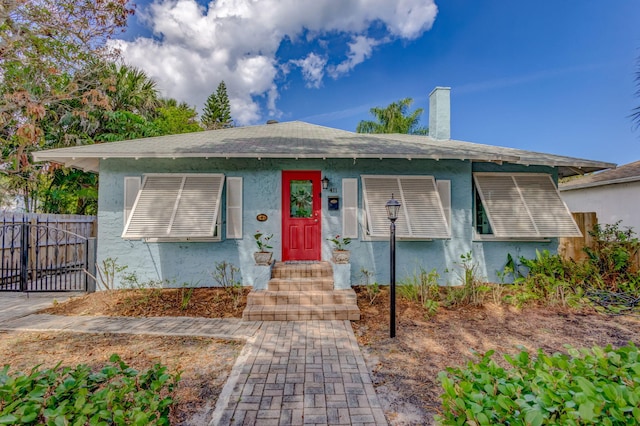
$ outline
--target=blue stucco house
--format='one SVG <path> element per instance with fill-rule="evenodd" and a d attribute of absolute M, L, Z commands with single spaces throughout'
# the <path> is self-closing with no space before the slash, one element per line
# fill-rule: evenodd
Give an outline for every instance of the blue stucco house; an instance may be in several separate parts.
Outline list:
<path fill-rule="evenodd" d="M 581 234 L 556 189 L 557 178 L 614 167 L 608 163 L 459 141 L 450 139 L 450 113 L 449 88 L 438 87 L 430 95 L 430 136 L 395 134 L 360 134 L 296 121 L 217 130 L 34 152 L 35 161 L 51 161 L 100 174 L 98 229 L 98 262 L 111 257 L 135 272 L 141 280 L 165 280 L 176 285 L 216 285 L 210 274 L 216 262 L 227 261 L 240 268 L 243 284 L 263 289 L 272 272 L 267 268 L 254 265 L 255 235 L 257 231 L 271 235 L 275 261 L 330 261 L 333 247 L 327 239 L 337 235 L 350 238 L 351 261 L 347 266 L 334 265 L 335 288 L 346 288 L 363 282 L 361 270 L 366 269 L 378 283 L 389 283 L 389 224 L 384 206 L 392 194 L 402 205 L 397 223 L 397 274 L 399 280 L 421 268 L 438 271 L 442 285 L 459 283 L 457 262 L 462 254 L 470 253 L 487 280 L 495 280 L 506 263 L 507 255 L 533 257 L 537 248 L 556 252 L 559 237 Z"/>

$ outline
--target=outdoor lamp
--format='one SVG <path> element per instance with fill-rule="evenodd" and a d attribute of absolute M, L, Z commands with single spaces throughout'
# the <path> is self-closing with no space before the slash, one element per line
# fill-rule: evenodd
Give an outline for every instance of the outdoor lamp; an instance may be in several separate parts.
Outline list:
<path fill-rule="evenodd" d="M 323 179 L 321 180 L 322 184 L 322 188 L 323 190 L 327 190 L 329 186 L 330 181 L 325 175 Z"/>
<path fill-rule="evenodd" d="M 385 207 L 387 211 L 387 215 L 389 220 L 393 223 L 397 220 L 399 210 L 401 206 L 400 202 L 394 198 L 393 194 L 392 192 L 391 199 L 386 203 Z"/>
<path fill-rule="evenodd" d="M 395 243 L 396 238 L 395 233 L 396 227 L 395 222 L 398 216 L 398 212 L 401 206 L 400 202 L 394 198 L 392 192 L 391 199 L 386 203 L 385 207 L 387 211 L 388 218 L 391 222 L 390 229 L 390 337 L 395 339 L 396 331 L 396 271 L 395 273 L 396 266 Z"/>

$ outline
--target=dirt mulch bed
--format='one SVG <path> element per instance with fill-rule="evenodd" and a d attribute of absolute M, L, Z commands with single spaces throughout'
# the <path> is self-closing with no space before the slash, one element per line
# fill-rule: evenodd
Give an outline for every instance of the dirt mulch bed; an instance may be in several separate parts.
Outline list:
<path fill-rule="evenodd" d="M 34 333 L 12 332 L 0 334 L 0 358 L 3 364 L 11 364 L 11 371 L 17 370 L 27 372 L 37 364 L 50 369 L 62 360 L 64 366 L 74 366 L 83 363 L 98 371 L 106 365 L 111 354 L 116 353 L 129 365 L 139 370 L 148 369 L 157 362 L 167 366 L 170 371 L 183 371 L 177 393 L 177 402 L 172 411 L 171 424 L 181 425 L 207 424 L 223 386 L 244 343 L 209 338 L 112 334 L 82 334 L 47 332 Z M 235 296 L 232 289 L 216 288 L 194 288 L 189 298 L 187 288 L 173 289 L 143 289 L 104 291 L 83 295 L 55 305 L 40 312 L 57 315 L 92 315 L 139 317 L 182 316 L 212 318 L 240 318 L 246 305 L 246 297 L 250 289 L 242 288 Z"/>
<path fill-rule="evenodd" d="M 198 288 L 190 289 L 186 288 L 168 289 L 140 289 L 101 291 L 70 299 L 66 302 L 58 304 L 40 312 L 57 315 L 79 315 L 140 317 L 181 316 L 211 318 L 241 318 L 246 304 L 247 294 L 252 290 L 246 286 L 240 289 L 222 288 Z"/>
<path fill-rule="evenodd" d="M 171 425 L 182 425 L 205 424 L 209 421 L 220 392 L 242 347 L 242 343 L 208 338 L 147 336 L 115 334 L 95 334 L 12 332 L 0 332 L 0 357 L 2 365 L 11 364 L 10 372 L 21 371 L 28 375 L 32 368 L 40 364 L 42 369 L 55 367 L 61 361 L 63 366 L 75 367 L 79 364 L 87 364 L 92 370 L 97 371 L 107 365 L 111 354 L 116 353 L 130 366 L 140 371 L 147 369 L 158 363 L 165 365 L 170 372 L 182 371 L 181 379 L 177 388 L 176 395 L 177 402 L 171 410 Z"/>
<path fill-rule="evenodd" d="M 436 375 L 449 366 L 462 366 L 474 358 L 470 350 L 484 352 L 495 349 L 494 360 L 500 361 L 505 353 L 518 353 L 518 345 L 535 352 L 539 347 L 548 353 L 565 351 L 566 343 L 576 347 L 607 346 L 620 346 L 632 341 L 640 345 L 640 318 L 631 316 L 607 316 L 589 311 L 577 311 L 560 308 L 535 307 L 523 309 L 489 304 L 479 308 L 470 307 L 450 309 L 440 308 L 434 317 L 428 318 L 421 305 L 397 298 L 397 338 L 389 339 L 389 311 L 388 288 L 383 287 L 377 299 L 371 305 L 362 287 L 356 287 L 362 319 L 352 323 L 359 343 L 372 370 L 375 384 L 391 425 L 431 424 L 440 407 L 440 388 Z M 215 364 L 230 351 L 237 355 L 241 344 L 194 338 L 165 338 L 111 335 L 35 334 L 21 333 L 17 336 L 31 336 L 33 346 L 24 350 L 27 368 L 54 357 L 47 352 L 53 347 L 60 347 L 60 359 L 71 359 L 78 352 L 78 362 L 103 363 L 114 351 L 138 368 L 134 362 L 149 358 L 156 362 L 166 353 L 168 366 L 181 365 L 184 371 L 182 384 L 186 384 L 188 365 L 194 364 L 204 380 L 192 386 L 186 385 L 186 394 L 176 411 L 175 424 L 202 424 L 193 415 L 211 410 L 233 361 L 225 366 Z M 76 298 L 48 309 L 47 313 L 65 315 L 166 316 L 240 317 L 246 302 L 246 288 L 236 304 L 227 289 L 197 288 L 183 310 L 184 289 L 161 289 L 100 292 Z M 23 355 L 23 343 L 16 343 L 13 352 L 7 354 L 0 352 L 0 358 L 10 360 Z M 89 361 L 91 355 L 79 353 L 81 347 L 99 354 L 98 361 Z M 94 339 L 106 339 L 101 350 Z M 167 339 L 167 346 L 160 345 L 156 339 Z M 36 359 L 34 354 L 44 354 L 42 359 Z M 54 344 L 54 339 L 62 339 L 59 344 Z M 128 343 L 118 345 L 121 338 Z M 70 348 L 65 356 L 64 347 Z M 135 342 L 144 346 L 137 348 Z"/>
<path fill-rule="evenodd" d="M 391 424 L 433 424 L 433 415 L 439 412 L 441 389 L 436 375 L 448 366 L 463 366 L 474 357 L 470 351 L 486 352 L 491 349 L 495 350 L 494 361 L 500 361 L 505 353 L 519 353 L 518 345 L 534 352 L 540 348 L 548 353 L 565 352 L 565 344 L 580 347 L 605 346 L 610 344 L 617 348 L 631 341 L 640 345 L 640 318 L 631 316 L 607 316 L 593 312 L 583 312 L 560 308 L 535 307 L 523 309 L 494 305 L 449 309 L 440 308 L 435 316 L 430 318 L 425 315 L 426 311 L 418 304 L 397 297 L 397 333 L 395 339 L 389 338 L 389 305 L 388 288 L 383 288 L 377 299 L 371 305 L 363 287 L 356 288 L 362 319 L 352 323 L 358 341 L 373 372 L 375 386 Z"/>

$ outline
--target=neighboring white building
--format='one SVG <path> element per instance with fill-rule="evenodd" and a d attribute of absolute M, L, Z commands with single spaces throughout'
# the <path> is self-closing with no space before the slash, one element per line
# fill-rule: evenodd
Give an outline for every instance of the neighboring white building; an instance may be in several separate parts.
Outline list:
<path fill-rule="evenodd" d="M 599 224 L 612 224 L 622 220 L 621 226 L 633 228 L 636 232 L 640 232 L 640 160 L 613 169 L 581 177 L 559 185 L 560 195 L 572 212 L 596 212 Z"/>

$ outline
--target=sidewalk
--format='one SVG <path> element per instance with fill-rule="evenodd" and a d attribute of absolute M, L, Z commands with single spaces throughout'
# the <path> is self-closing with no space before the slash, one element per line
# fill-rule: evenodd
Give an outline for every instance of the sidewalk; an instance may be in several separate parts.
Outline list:
<path fill-rule="evenodd" d="M 53 292 L 33 293 L 0 292 L 0 327 L 7 321 L 11 319 L 23 317 L 31 314 L 53 305 L 54 301 L 61 302 L 84 293 Z"/>
<path fill-rule="evenodd" d="M 51 305 L 54 299 L 61 301 L 67 294 L 32 294 L 28 300 L 24 294 L 0 294 L 0 330 L 41 331 L 199 336 L 247 341 L 219 397 L 210 425 L 327 425 L 387 425 L 384 414 L 372 384 L 370 376 L 349 321 L 311 321 L 279 322 L 243 321 L 239 319 L 213 319 L 181 317 L 138 318 L 77 316 L 73 317 L 33 314 L 38 310 Z"/>

